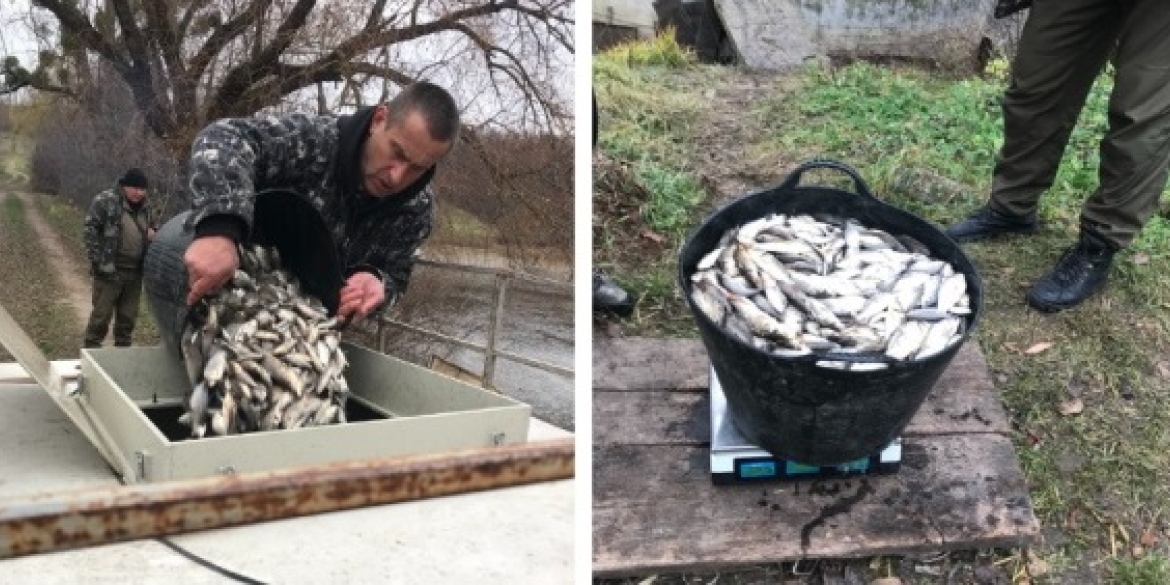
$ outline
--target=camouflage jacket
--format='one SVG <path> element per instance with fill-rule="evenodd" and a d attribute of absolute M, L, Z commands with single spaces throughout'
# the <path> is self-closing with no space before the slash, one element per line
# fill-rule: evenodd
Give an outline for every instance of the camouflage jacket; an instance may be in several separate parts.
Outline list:
<path fill-rule="evenodd" d="M 200 133 L 193 145 L 189 168 L 193 209 L 187 224 L 199 235 L 210 233 L 201 227 L 222 222 L 225 215 L 239 219 L 243 233 L 220 229 L 212 231 L 241 241 L 252 228 L 255 193 L 270 190 L 290 191 L 307 200 L 321 215 L 330 231 L 346 276 L 362 270 L 377 274 L 385 288 L 385 301 L 379 311 L 393 305 L 405 291 L 412 270 L 415 252 L 432 230 L 433 204 L 429 186 L 434 167 L 401 194 L 380 200 L 361 195 L 360 153 L 373 115 L 373 108 L 364 108 L 351 116 L 291 116 L 224 119 L 214 122 Z"/>
<path fill-rule="evenodd" d="M 115 259 L 122 239 L 122 213 L 125 199 L 120 186 L 115 186 L 96 195 L 92 201 L 84 222 L 84 241 L 90 263 L 95 275 L 112 275 L 115 271 Z M 138 209 L 130 212 L 136 216 L 144 216 L 149 226 L 150 220 L 148 207 L 144 204 Z"/>

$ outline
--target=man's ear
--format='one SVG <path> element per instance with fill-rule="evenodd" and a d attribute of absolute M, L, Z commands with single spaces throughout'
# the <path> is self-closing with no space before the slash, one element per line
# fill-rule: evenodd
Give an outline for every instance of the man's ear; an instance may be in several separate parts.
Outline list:
<path fill-rule="evenodd" d="M 370 127 L 370 132 L 372 133 L 374 128 L 386 124 L 388 116 L 388 107 L 384 104 L 379 104 L 375 109 Z"/>

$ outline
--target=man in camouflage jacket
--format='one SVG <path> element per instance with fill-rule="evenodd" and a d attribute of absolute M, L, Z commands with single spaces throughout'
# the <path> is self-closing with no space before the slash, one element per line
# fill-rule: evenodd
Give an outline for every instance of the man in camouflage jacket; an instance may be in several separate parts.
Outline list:
<path fill-rule="evenodd" d="M 337 315 L 344 320 L 356 319 L 395 303 L 404 291 L 411 273 L 415 251 L 432 230 L 433 201 L 428 188 L 438 162 L 450 152 L 459 131 L 459 112 L 449 93 L 433 84 L 421 82 L 410 85 L 388 103 L 358 110 L 353 116 L 294 116 L 218 120 L 203 130 L 195 140 L 189 165 L 193 210 L 187 224 L 196 234 L 184 257 L 189 279 L 188 305 L 225 284 L 239 264 L 236 244 L 247 239 L 253 225 L 256 193 L 270 190 L 288 191 L 310 203 L 321 215 L 332 235 L 345 273 Z"/>
<path fill-rule="evenodd" d="M 129 346 L 137 318 L 143 278 L 142 265 L 147 245 L 154 235 L 145 202 L 148 185 L 146 176 L 140 169 L 129 169 L 118 181 L 114 187 L 95 196 L 85 219 L 84 239 L 93 277 L 92 311 L 84 334 L 84 347 L 100 347 L 109 329 L 110 321 L 114 319 L 114 340 L 116 346 Z"/>

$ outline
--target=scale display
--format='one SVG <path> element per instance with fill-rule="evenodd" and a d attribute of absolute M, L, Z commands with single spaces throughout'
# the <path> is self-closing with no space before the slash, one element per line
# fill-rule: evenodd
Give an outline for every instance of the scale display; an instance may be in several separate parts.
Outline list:
<path fill-rule="evenodd" d="M 901 438 L 896 439 L 880 452 L 871 456 L 831 466 L 816 466 L 776 458 L 763 449 L 750 443 L 736 427 L 728 409 L 726 399 L 713 369 L 710 373 L 711 386 L 710 391 L 712 441 L 710 455 L 712 482 L 719 485 L 771 481 L 810 479 L 824 477 L 844 477 L 857 475 L 894 473 L 899 470 L 901 459 Z"/>

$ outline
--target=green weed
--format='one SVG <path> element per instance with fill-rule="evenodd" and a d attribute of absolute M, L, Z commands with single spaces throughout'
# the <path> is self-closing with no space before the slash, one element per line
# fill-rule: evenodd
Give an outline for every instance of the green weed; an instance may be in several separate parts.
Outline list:
<path fill-rule="evenodd" d="M 644 162 L 636 167 L 635 176 L 650 194 L 650 199 L 645 206 L 643 213 L 649 225 L 655 230 L 673 235 L 677 240 L 690 226 L 691 213 L 697 204 L 703 200 L 703 194 L 696 180 L 687 174 L 669 170 L 649 162 Z"/>
<path fill-rule="evenodd" d="M 640 40 L 621 43 L 610 48 L 600 55 L 598 60 L 602 62 L 602 68 L 617 64 L 622 64 L 628 67 L 656 66 L 673 67 L 685 67 L 697 63 L 697 57 L 692 49 L 679 44 L 676 39 L 675 28 L 671 26 L 666 28 L 650 40 Z"/>
<path fill-rule="evenodd" d="M 1152 556 L 1139 559 L 1119 558 L 1111 560 L 1109 565 L 1112 575 L 1112 582 L 1121 585 L 1161 585 L 1170 582 L 1170 565 L 1165 557 L 1157 556 Z"/>

